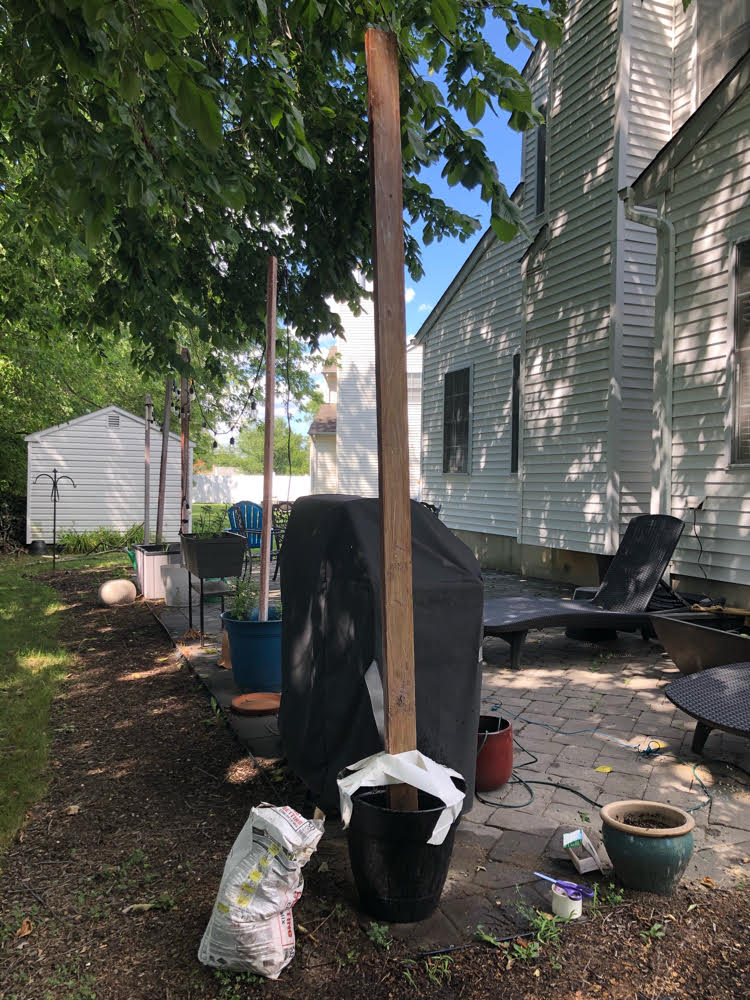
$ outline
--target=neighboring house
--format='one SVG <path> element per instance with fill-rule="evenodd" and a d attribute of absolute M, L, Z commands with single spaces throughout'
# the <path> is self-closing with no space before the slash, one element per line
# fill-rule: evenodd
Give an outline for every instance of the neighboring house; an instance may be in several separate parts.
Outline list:
<path fill-rule="evenodd" d="M 323 372 L 327 386 L 327 400 L 320 409 L 309 431 L 311 438 L 311 491 L 366 496 L 378 496 L 378 466 L 377 443 L 374 322 L 372 302 L 364 302 L 361 314 L 355 317 L 347 307 L 336 304 L 346 335 L 330 349 Z M 421 384 L 422 349 L 413 343 L 407 346 L 407 371 L 410 491 L 413 498 L 420 495 Z"/>
<path fill-rule="evenodd" d="M 423 403 L 423 498 L 443 505 L 442 519 L 473 548 L 484 565 L 559 578 L 597 579 L 597 557 L 613 553 L 631 516 L 653 509 L 686 515 L 685 497 L 652 497 L 653 368 L 656 285 L 656 231 L 628 216 L 617 192 L 633 183 L 748 47 L 749 0 L 695 0 L 685 12 L 681 0 L 572 0 L 559 50 L 536 49 L 524 70 L 535 102 L 545 113 L 546 125 L 523 135 L 522 182 L 513 194 L 532 237 L 502 243 L 486 232 L 416 336 L 424 348 Z"/>
<path fill-rule="evenodd" d="M 109 406 L 61 424 L 27 435 L 28 451 L 27 487 L 27 543 L 39 538 L 51 544 L 53 512 L 50 480 L 45 477 L 33 482 L 40 473 L 52 474 L 53 469 L 74 479 L 75 489 L 66 481 L 60 484 L 57 511 L 57 533 L 70 529 L 80 532 L 105 527 L 123 531 L 144 521 L 145 466 L 144 461 L 145 420 L 116 406 Z M 177 540 L 180 528 L 180 435 L 170 432 L 169 438 L 163 533 L 165 540 Z M 155 531 L 162 436 L 156 425 L 152 425 L 150 433 L 150 523 L 152 538 Z M 192 441 L 188 465 L 192 470 Z"/>
<path fill-rule="evenodd" d="M 310 438 L 310 493 L 338 493 L 337 466 L 337 384 L 338 370 L 336 362 L 336 349 L 333 345 L 329 350 L 325 365 L 322 371 L 326 385 L 326 397 L 308 431 Z"/>
<path fill-rule="evenodd" d="M 656 332 L 655 398 L 666 403 L 655 408 L 653 496 L 661 509 L 687 516 L 690 525 L 673 563 L 689 589 L 706 588 L 704 572 L 711 581 L 720 581 L 732 604 L 748 607 L 748 593 L 725 585 L 750 586 L 750 51 L 732 69 L 632 185 L 630 206 L 652 206 L 659 211 L 648 220 L 657 233 L 657 285 Z"/>

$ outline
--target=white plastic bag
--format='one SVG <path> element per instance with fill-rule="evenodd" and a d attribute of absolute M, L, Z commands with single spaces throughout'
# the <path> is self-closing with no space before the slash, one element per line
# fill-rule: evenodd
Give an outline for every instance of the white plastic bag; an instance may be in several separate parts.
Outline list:
<path fill-rule="evenodd" d="M 459 773 L 434 761 L 418 751 L 414 750 L 392 755 L 382 752 L 370 756 L 348 767 L 349 774 L 337 780 L 340 797 L 340 806 L 344 828 L 348 826 L 352 810 L 352 794 L 361 787 L 376 787 L 394 784 L 407 784 L 433 795 L 446 804 L 436 823 L 428 843 L 432 845 L 442 845 L 453 823 L 460 813 L 465 793 L 456 787 L 450 777 L 463 778 Z"/>
<path fill-rule="evenodd" d="M 198 957 L 203 964 L 242 971 L 247 970 L 275 979 L 294 957 L 295 941 L 292 908 L 302 894 L 301 869 L 314 852 L 323 831 L 323 821 L 306 819 L 289 807 L 276 807 L 263 804 L 254 809 L 235 841 L 226 862 L 214 908 L 199 948 Z"/>

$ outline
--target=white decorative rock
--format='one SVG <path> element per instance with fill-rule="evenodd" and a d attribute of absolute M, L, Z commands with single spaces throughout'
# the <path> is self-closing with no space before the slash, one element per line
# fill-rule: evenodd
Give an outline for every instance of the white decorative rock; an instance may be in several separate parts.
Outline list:
<path fill-rule="evenodd" d="M 99 603 L 106 606 L 124 604 L 130 604 L 135 601 L 137 593 L 136 588 L 133 582 L 127 579 L 114 579 L 103 582 L 98 591 L 98 599 Z"/>

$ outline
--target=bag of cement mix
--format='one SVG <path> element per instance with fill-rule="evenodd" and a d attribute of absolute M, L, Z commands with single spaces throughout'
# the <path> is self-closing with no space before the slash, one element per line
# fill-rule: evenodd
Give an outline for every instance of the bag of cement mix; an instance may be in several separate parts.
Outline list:
<path fill-rule="evenodd" d="M 295 942 L 292 908 L 303 892 L 301 870 L 315 851 L 323 831 L 323 820 L 308 820 L 289 807 L 276 807 L 263 804 L 254 809 L 238 836 L 226 861 L 216 901 L 198 951 L 199 960 L 204 964 L 220 968 L 251 972 L 275 979 L 294 956 Z"/>

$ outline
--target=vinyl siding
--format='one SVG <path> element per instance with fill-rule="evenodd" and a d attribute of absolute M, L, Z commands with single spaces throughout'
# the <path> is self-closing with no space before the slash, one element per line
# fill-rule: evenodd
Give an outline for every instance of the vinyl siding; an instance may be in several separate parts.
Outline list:
<path fill-rule="evenodd" d="M 337 343 L 339 363 L 337 383 L 337 422 L 336 439 L 337 491 L 343 494 L 378 497 L 378 473 L 374 309 L 373 303 L 367 300 L 360 315 L 355 317 L 346 306 L 336 305 L 345 331 L 345 338 Z M 421 402 L 408 405 L 410 494 L 417 497 L 420 487 L 420 450 Z M 421 348 L 407 349 L 407 371 L 421 372 Z"/>
<path fill-rule="evenodd" d="M 653 363 L 653 340 L 656 286 L 656 234 L 654 229 L 627 220 L 621 207 L 618 213 L 619 230 L 618 290 L 620 325 L 617 365 L 617 376 L 620 393 L 619 503 L 621 536 L 632 517 L 649 511 L 651 486 Z M 627 82 L 624 98 L 627 102 L 623 118 L 625 126 L 624 145 L 618 188 L 631 184 L 671 137 L 673 50 L 675 0 L 627 0 L 629 7 Z"/>
<path fill-rule="evenodd" d="M 548 115 L 549 157 L 548 219 L 551 237 L 547 247 L 529 259 L 527 273 L 523 463 L 523 510 L 521 542 L 582 551 L 604 552 L 606 545 L 605 502 L 607 491 L 606 452 L 610 374 L 609 338 L 612 294 L 612 238 L 616 180 L 614 165 L 615 73 L 618 43 L 617 5 L 605 0 L 592 0 L 571 4 L 563 44 L 555 54 Z"/>
<path fill-rule="evenodd" d="M 698 0 L 694 0 L 684 12 L 681 1 L 677 0 L 675 7 L 674 38 L 674 84 L 672 108 L 673 120 L 672 124 L 673 132 L 677 131 L 697 107 L 697 71 L 696 67 L 697 49 L 696 26 L 696 12 Z"/>
<path fill-rule="evenodd" d="M 443 506 L 441 517 L 450 528 L 516 536 L 518 514 L 518 476 L 510 474 L 512 358 L 519 346 L 521 289 L 519 260 L 525 245 L 521 238 L 504 244 L 492 238 L 432 328 L 425 343 L 423 361 L 423 499 Z M 470 366 L 472 371 L 470 475 L 455 475 L 442 473 L 443 415 L 443 383 L 445 372 Z"/>
<path fill-rule="evenodd" d="M 732 106 L 675 171 L 673 191 L 667 204 L 676 232 L 675 325 L 674 356 L 672 496 L 672 513 L 689 521 L 674 560 L 675 572 L 700 578 L 704 569 L 711 580 L 750 585 L 750 466 L 730 465 L 731 390 L 732 310 L 729 302 L 732 249 L 736 241 L 750 238 L 750 140 L 747 124 L 750 114 L 750 97 L 747 93 Z M 692 527 L 692 513 L 685 508 L 687 499 L 705 497 L 704 509 L 696 513 L 697 530 L 704 552 L 699 566 L 700 549 Z"/>
<path fill-rule="evenodd" d="M 144 520 L 144 421 L 119 410 L 119 428 L 108 427 L 109 408 L 32 437 L 28 445 L 27 541 L 42 539 L 51 543 L 53 517 L 50 481 L 45 478 L 34 484 L 35 477 L 41 473 L 51 473 L 54 468 L 73 479 L 77 488 L 64 481 L 60 486 L 57 510 L 57 533 L 70 529 L 81 532 L 104 526 L 122 531 Z M 168 540 L 177 540 L 180 526 L 180 439 L 172 433 L 169 443 L 163 536 Z M 151 431 L 150 526 L 153 539 L 156 522 L 161 445 L 161 434 L 153 425 Z"/>
<path fill-rule="evenodd" d="M 329 434 L 311 435 L 310 458 L 310 489 L 312 494 L 339 493 L 337 478 L 336 443 L 336 434 Z"/>

